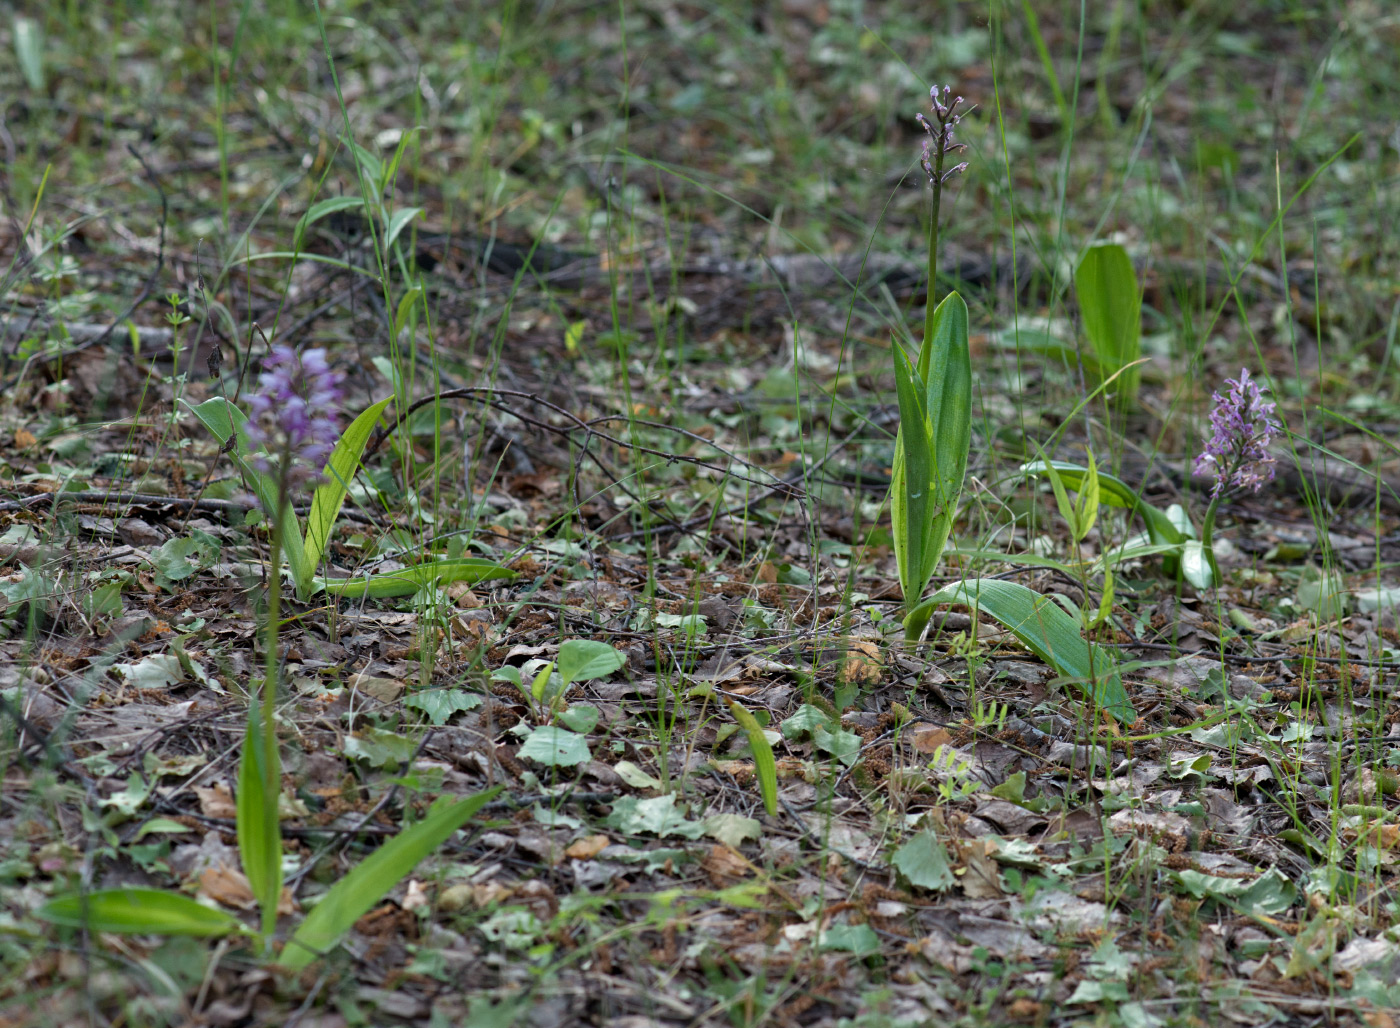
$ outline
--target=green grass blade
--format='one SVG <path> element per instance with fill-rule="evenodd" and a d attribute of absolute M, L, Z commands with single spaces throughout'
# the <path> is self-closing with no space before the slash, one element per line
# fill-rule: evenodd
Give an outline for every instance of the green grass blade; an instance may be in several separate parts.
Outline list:
<path fill-rule="evenodd" d="M 501 790 L 501 785 L 459 801 L 436 808 L 423 820 L 401 832 L 358 865 L 323 897 L 296 931 L 281 954 L 279 964 L 291 970 L 299 970 L 328 951 L 354 923 L 377 903 L 424 858 L 436 849 Z"/>
<path fill-rule="evenodd" d="M 517 573 L 493 561 L 481 558 L 458 558 L 423 563 L 380 575 L 371 575 L 342 579 L 316 578 L 317 586 L 334 595 L 351 598 L 371 597 L 378 598 L 412 595 L 425 586 L 456 581 L 477 582 L 487 580 L 512 578 Z"/>
<path fill-rule="evenodd" d="M 929 599 L 931 603 L 960 603 L 988 614 L 1007 628 L 1028 648 L 1062 675 L 1092 684 L 1091 700 L 1122 725 L 1136 720 L 1137 715 L 1122 683 L 1116 660 L 1106 647 L 1084 641 L 1078 623 L 1054 600 L 1017 583 L 993 579 L 968 579 L 945 587 Z"/>
<path fill-rule="evenodd" d="M 1106 376 L 1125 368 L 1140 357 L 1141 295 L 1136 275 L 1126 250 L 1119 244 L 1101 244 L 1089 248 L 1076 269 L 1075 283 L 1084 329 Z M 1123 371 L 1118 394 L 1120 407 L 1136 402 L 1140 373 L 1139 368 L 1133 367 Z"/>
<path fill-rule="evenodd" d="M 738 703 L 730 699 L 729 705 L 734 718 L 746 733 L 754 759 L 755 774 L 766 811 L 770 816 L 776 816 L 778 799 L 776 763 L 771 746 L 756 718 Z"/>
<path fill-rule="evenodd" d="M 250 707 L 240 768 L 236 801 L 237 838 L 244 873 L 261 910 L 263 935 L 270 935 L 275 926 L 282 885 L 282 844 L 279 819 L 280 761 L 275 747 L 269 754 L 258 700 L 253 698 Z"/>
<path fill-rule="evenodd" d="M 148 888 L 120 888 L 65 896 L 52 900 L 35 911 L 36 916 L 52 923 L 113 934 L 149 934 L 215 937 L 246 930 L 242 923 L 230 914 L 207 907 L 184 895 Z"/>
<path fill-rule="evenodd" d="M 393 397 L 387 397 L 363 411 L 348 427 L 337 443 L 329 458 L 324 471 L 325 479 L 315 491 L 307 520 L 303 559 L 313 568 L 318 564 L 325 550 L 331 532 L 344 500 L 349 482 L 353 479 L 368 440 L 381 415 Z M 300 600 L 307 598 L 299 593 Z M 311 583 L 308 577 L 308 591 Z"/>

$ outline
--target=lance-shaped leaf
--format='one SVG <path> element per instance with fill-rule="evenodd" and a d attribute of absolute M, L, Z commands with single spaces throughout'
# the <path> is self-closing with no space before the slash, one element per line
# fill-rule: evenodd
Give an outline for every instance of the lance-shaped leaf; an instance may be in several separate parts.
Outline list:
<path fill-rule="evenodd" d="M 959 603 L 988 614 L 1003 625 L 1030 650 L 1064 676 L 1081 682 L 1093 703 L 1121 724 L 1132 722 L 1137 716 L 1122 682 L 1116 659 L 1108 649 L 1098 644 L 1086 642 L 1081 633 L 1080 624 L 1054 600 L 1015 582 L 978 578 L 952 583 L 931 596 L 927 607 L 942 603 Z"/>
<path fill-rule="evenodd" d="M 290 970 L 299 970 L 326 953 L 355 923 L 416 867 L 418 863 L 438 847 L 500 791 L 498 786 L 458 801 L 435 807 L 423 820 L 404 830 L 360 863 L 329 890 L 295 932 L 280 956 L 279 963 Z"/>
<path fill-rule="evenodd" d="M 1207 551 L 1198 544 L 1192 545 L 1195 535 L 1184 513 L 1175 505 L 1167 512 L 1147 502 L 1130 486 L 1120 479 L 1101 471 L 1097 473 L 1100 503 L 1130 510 L 1143 518 L 1153 545 L 1172 546 L 1173 550 L 1163 553 L 1163 568 L 1166 574 L 1173 577 L 1183 576 L 1199 589 L 1221 581 L 1213 551 Z M 1021 465 L 1022 474 L 1046 474 L 1051 466 L 1069 489 L 1080 490 L 1089 472 L 1082 466 L 1066 462 L 1037 460 Z"/>
<path fill-rule="evenodd" d="M 1076 271 L 1075 281 L 1083 325 L 1104 377 L 1126 368 L 1118 381 L 1118 401 L 1120 407 L 1128 407 L 1136 402 L 1140 374 L 1139 367 L 1126 367 L 1140 358 L 1141 293 L 1133 266 L 1125 249 L 1119 244 L 1101 244 L 1088 248 Z"/>
<path fill-rule="evenodd" d="M 762 727 L 754 716 L 737 702 L 730 700 L 729 707 L 736 720 L 746 733 L 754 759 L 755 776 L 758 782 L 766 811 L 770 816 L 776 816 L 778 796 L 776 764 L 774 754 Z"/>
<path fill-rule="evenodd" d="M 967 463 L 971 429 L 971 364 L 968 346 L 968 310 L 957 292 L 950 293 L 935 311 L 915 368 L 897 343 L 894 358 L 900 421 L 892 468 L 891 506 L 894 546 L 907 613 L 905 622 L 906 638 L 918 638 L 926 622 L 912 617 L 946 544 L 961 494 Z"/>
<path fill-rule="evenodd" d="M 270 936 L 275 926 L 282 885 L 282 842 L 280 833 L 279 806 L 281 780 L 280 759 L 275 743 L 275 736 L 265 730 L 260 702 L 254 697 L 250 703 L 239 772 L 236 812 L 237 839 L 244 873 L 261 910 L 263 935 Z"/>
<path fill-rule="evenodd" d="M 307 519 L 306 534 L 303 548 L 305 560 L 314 568 L 324 553 L 333 526 L 342 506 L 349 482 L 355 475 L 368 440 L 381 415 L 393 397 L 387 397 L 364 410 L 348 427 L 338 441 L 325 466 L 323 482 L 316 489 Z"/>
<path fill-rule="evenodd" d="M 496 562 L 482 558 L 455 558 L 426 562 L 378 575 L 359 576 L 342 579 L 320 577 L 316 579 L 317 587 L 335 595 L 349 598 L 411 596 L 423 587 L 461 581 L 472 583 L 488 580 L 513 578 L 516 573 Z"/>
<path fill-rule="evenodd" d="M 56 924 L 115 934 L 146 934 L 214 937 L 247 930 L 240 921 L 223 911 L 207 907 L 184 895 L 154 889 L 133 887 L 64 896 L 53 900 L 34 912 L 38 917 Z"/>

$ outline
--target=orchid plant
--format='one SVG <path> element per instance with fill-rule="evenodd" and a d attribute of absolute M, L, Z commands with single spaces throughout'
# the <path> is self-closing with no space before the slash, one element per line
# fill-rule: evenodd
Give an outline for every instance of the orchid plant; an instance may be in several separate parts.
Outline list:
<path fill-rule="evenodd" d="M 40 908 L 38 914 L 56 923 L 114 933 L 218 936 L 231 934 L 252 935 L 264 953 L 270 953 L 280 910 L 290 906 L 290 896 L 283 896 L 283 852 L 280 828 L 281 766 L 276 727 L 276 702 L 280 663 L 279 630 L 282 591 L 280 574 L 268 577 L 265 635 L 266 664 L 259 697 L 250 697 L 236 798 L 236 827 L 242 869 L 261 913 L 259 927 L 253 931 L 232 915 L 203 905 L 188 896 L 151 889 L 116 888 L 61 897 Z M 321 463 L 344 443 L 333 416 L 341 401 L 341 376 L 330 368 L 323 350 L 312 350 L 300 355 L 288 346 L 275 346 L 264 361 L 258 389 L 249 399 L 250 415 L 238 426 L 245 441 L 260 448 L 246 463 L 258 478 L 257 496 L 271 524 L 272 568 L 279 568 L 288 528 L 296 529 L 291 497 L 303 486 L 326 475 Z M 335 944 L 350 926 L 485 804 L 498 789 L 455 800 L 440 801 L 427 817 L 399 834 L 332 887 L 293 934 L 276 961 L 289 969 L 303 968 Z"/>
<path fill-rule="evenodd" d="M 900 420 L 891 473 L 892 534 L 905 607 L 904 627 L 906 640 L 914 643 L 926 634 L 933 608 L 942 603 L 963 603 L 1000 621 L 1030 649 L 1084 687 L 1096 710 L 1103 710 L 1122 723 L 1136 717 L 1110 652 L 1083 639 L 1080 622 L 1051 600 L 1018 583 L 973 577 L 954 581 L 926 600 L 922 598 L 946 545 L 961 496 L 971 442 L 971 368 L 967 306 L 955 291 L 935 305 L 939 219 L 943 187 L 951 177 L 967 168 L 966 161 L 946 168 L 948 156 L 966 149 L 954 136 L 964 99 L 946 86 L 930 90 L 930 117 L 916 117 L 925 134 L 919 161 L 933 192 L 928 238 L 928 300 L 923 341 L 915 364 L 899 341 L 892 346 Z"/>

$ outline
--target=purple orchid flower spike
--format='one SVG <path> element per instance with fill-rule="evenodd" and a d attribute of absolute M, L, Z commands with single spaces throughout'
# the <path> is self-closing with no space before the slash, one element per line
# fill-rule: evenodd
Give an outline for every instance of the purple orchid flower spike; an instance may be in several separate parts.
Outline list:
<path fill-rule="evenodd" d="M 263 361 L 258 391 L 248 398 L 249 418 L 246 429 L 251 443 L 277 458 L 288 486 L 317 476 L 340 436 L 334 414 L 341 398 L 341 375 L 329 367 L 324 349 L 311 349 L 299 356 L 291 346 L 277 344 Z M 254 459 L 254 465 L 264 472 L 274 471 L 273 461 L 264 455 Z"/>
<path fill-rule="evenodd" d="M 1213 435 L 1195 461 L 1195 473 L 1214 477 L 1212 500 L 1218 500 L 1225 489 L 1235 488 L 1256 492 L 1275 475 L 1275 458 L 1269 453 L 1269 445 L 1283 430 L 1275 414 L 1275 403 L 1267 399 L 1245 368 L 1237 380 L 1225 380 L 1226 392 L 1215 392 L 1210 419 Z"/>
<path fill-rule="evenodd" d="M 941 93 L 936 85 L 930 91 L 930 106 L 934 119 L 932 123 L 920 113 L 915 118 L 928 137 L 922 144 L 920 163 L 932 184 L 941 185 L 954 175 L 966 169 L 968 163 L 962 162 L 947 170 L 943 169 L 944 160 L 949 153 L 959 152 L 966 149 L 966 144 L 954 142 L 954 130 L 964 115 L 956 110 L 964 101 L 963 96 L 951 96 L 951 87 L 945 85 Z"/>

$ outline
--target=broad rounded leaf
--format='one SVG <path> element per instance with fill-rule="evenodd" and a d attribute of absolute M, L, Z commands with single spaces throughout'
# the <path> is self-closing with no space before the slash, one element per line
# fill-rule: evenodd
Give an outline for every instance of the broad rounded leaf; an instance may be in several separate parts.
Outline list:
<path fill-rule="evenodd" d="M 916 887 L 935 891 L 950 888 L 956 880 L 945 849 L 932 830 L 925 830 L 912 837 L 895 852 L 891 862 L 910 884 Z"/>
<path fill-rule="evenodd" d="M 592 759 L 585 737 L 569 730 L 552 725 L 536 728 L 520 747 L 517 757 L 526 758 L 547 766 L 576 766 Z"/>
<path fill-rule="evenodd" d="M 603 677 L 621 668 L 626 662 L 626 656 L 609 644 L 593 640 L 571 639 L 560 644 L 557 662 L 557 672 L 568 683 Z"/>

